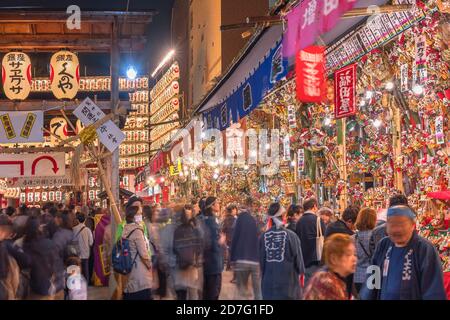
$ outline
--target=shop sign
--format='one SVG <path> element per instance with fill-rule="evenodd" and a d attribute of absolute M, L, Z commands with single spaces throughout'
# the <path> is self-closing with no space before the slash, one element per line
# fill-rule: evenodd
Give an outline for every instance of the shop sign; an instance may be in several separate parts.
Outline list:
<path fill-rule="evenodd" d="M 31 90 L 31 61 L 28 55 L 22 52 L 9 52 L 3 57 L 2 64 L 2 80 L 4 93 L 9 100 L 25 100 L 28 96 Z"/>
<path fill-rule="evenodd" d="M 119 146 L 125 138 L 125 135 L 115 123 L 111 119 L 96 129 L 96 131 L 100 141 L 101 141 L 110 152 L 114 152 L 115 149 L 119 147 Z M 74 110 L 73 114 L 79 118 L 84 126 L 88 126 L 92 124 L 106 116 L 101 109 L 88 97 Z"/>
<path fill-rule="evenodd" d="M 12 111 L 10 112 L 0 112 L 0 143 L 19 143 L 42 142 L 44 141 L 42 129 L 44 121 L 43 111 Z"/>
<path fill-rule="evenodd" d="M 350 116 L 356 114 L 356 69 L 357 65 L 355 64 L 343 68 L 335 73 L 335 117 L 336 119 Z"/>
<path fill-rule="evenodd" d="M 304 0 L 286 16 L 287 24 L 287 30 L 283 44 L 283 55 L 286 57 L 291 57 L 297 52 L 313 44 L 318 36 L 331 30 L 338 22 L 341 16 L 347 11 L 353 8 L 356 3 L 356 0 Z"/>
<path fill-rule="evenodd" d="M 427 76 L 426 62 L 427 58 L 426 49 L 426 36 L 424 35 L 420 35 L 415 38 L 416 51 L 415 52 L 415 63 L 417 67 L 418 75 L 418 83 L 421 84 L 426 80 Z"/>
<path fill-rule="evenodd" d="M 27 177 L 58 176 L 65 176 L 65 153 L 61 152 L 57 153 L 13 154 L 0 154 L 0 177 L 11 178 Z"/>
<path fill-rule="evenodd" d="M 59 51 L 53 55 L 50 61 L 50 76 L 51 90 L 57 99 L 73 99 L 76 95 L 78 91 L 80 78 L 79 73 L 79 64 L 78 57 L 73 53 L 69 51 Z"/>
<path fill-rule="evenodd" d="M 312 46 L 300 51 L 297 56 L 296 69 L 297 99 L 302 102 L 316 103 L 320 103 L 324 100 L 326 93 L 326 81 L 324 76 L 325 70 L 324 59 L 325 61 L 324 52 L 325 48 L 320 46 Z"/>
<path fill-rule="evenodd" d="M 40 177 L 18 178 L 13 178 L 8 180 L 7 183 L 8 187 L 20 188 L 24 188 L 26 187 L 30 188 L 39 187 L 46 187 L 65 186 L 69 186 L 74 185 L 70 176 L 67 171 L 64 176 L 53 177 L 49 176 L 50 177 Z"/>
<path fill-rule="evenodd" d="M 178 160 L 177 158 L 177 165 L 171 165 L 169 168 L 170 175 L 173 176 L 179 175 L 182 170 L 182 165 L 180 157 Z"/>

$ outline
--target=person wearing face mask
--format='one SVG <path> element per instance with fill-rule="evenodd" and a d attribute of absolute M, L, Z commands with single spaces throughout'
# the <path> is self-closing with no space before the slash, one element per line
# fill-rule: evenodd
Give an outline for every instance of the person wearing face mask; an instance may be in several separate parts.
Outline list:
<path fill-rule="evenodd" d="M 363 283 L 360 295 L 362 300 L 446 300 L 446 293 L 444 287 L 442 265 L 437 251 L 433 244 L 416 233 L 416 215 L 409 206 L 399 205 L 388 208 L 387 215 L 386 229 L 388 236 L 379 241 L 370 264 L 378 267 L 378 272 L 368 273 L 365 283 Z"/>
<path fill-rule="evenodd" d="M 134 261 L 133 267 L 126 280 L 123 291 L 123 300 L 152 300 L 152 295 L 151 291 L 152 287 L 152 272 L 151 257 L 148 239 L 146 238 L 142 224 L 142 213 L 138 206 L 129 206 L 126 210 L 126 217 L 122 237 L 129 239 L 130 249 L 130 254 Z"/>

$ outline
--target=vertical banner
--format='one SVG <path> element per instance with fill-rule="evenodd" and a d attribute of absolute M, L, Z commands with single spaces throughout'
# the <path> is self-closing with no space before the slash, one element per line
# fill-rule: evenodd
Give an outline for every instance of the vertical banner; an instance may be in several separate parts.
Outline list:
<path fill-rule="evenodd" d="M 445 142 L 445 137 L 443 127 L 443 116 L 437 116 L 435 120 L 435 127 L 436 143 L 439 144 L 444 144 Z"/>
<path fill-rule="evenodd" d="M 289 127 L 290 129 L 294 129 L 297 127 L 295 107 L 294 105 L 289 105 L 288 108 L 288 121 Z"/>
<path fill-rule="evenodd" d="M 408 64 L 406 63 L 400 66 L 400 82 L 401 92 L 405 92 L 408 91 Z"/>
<path fill-rule="evenodd" d="M 339 70 L 335 72 L 335 117 L 336 119 L 350 116 L 356 114 L 356 70 L 357 64 L 353 64 Z"/>
<path fill-rule="evenodd" d="M 418 74 L 416 74 L 417 78 L 417 82 L 414 84 L 423 84 L 427 77 L 426 60 L 427 60 L 426 47 L 426 36 L 424 35 L 420 35 L 415 38 L 416 51 L 415 54 L 415 62 Z"/>
<path fill-rule="evenodd" d="M 294 56 L 296 52 L 313 44 L 318 36 L 331 30 L 339 22 L 340 18 L 344 13 L 353 8 L 357 1 L 353 0 L 303 0 L 293 9 L 286 15 L 287 25 L 287 30 L 283 42 L 283 57 L 288 58 Z"/>
<path fill-rule="evenodd" d="M 300 102 L 320 103 L 325 99 L 326 95 L 325 63 L 325 58 L 324 54 L 325 48 L 321 46 L 312 46 L 298 52 L 296 66 L 296 76 L 297 98 Z"/>
<path fill-rule="evenodd" d="M 20 52 L 9 52 L 3 57 L 2 64 L 2 77 L 3 89 L 7 98 L 11 100 L 25 100 L 28 96 L 31 90 L 31 60 L 27 54 Z"/>
<path fill-rule="evenodd" d="M 297 155 L 297 159 L 298 175 L 300 176 L 303 174 L 305 166 L 305 155 L 303 147 L 302 149 L 299 149 Z"/>
<path fill-rule="evenodd" d="M 51 89 L 54 95 L 58 99 L 73 99 L 76 95 L 78 91 L 80 78 L 79 73 L 79 64 L 78 57 L 73 53 L 69 51 L 59 51 L 53 55 L 50 61 L 50 77 Z"/>
<path fill-rule="evenodd" d="M 286 161 L 290 161 L 291 158 L 290 153 L 290 136 L 287 134 L 284 139 L 283 142 L 283 149 L 284 151 L 283 156 L 283 160 Z"/>

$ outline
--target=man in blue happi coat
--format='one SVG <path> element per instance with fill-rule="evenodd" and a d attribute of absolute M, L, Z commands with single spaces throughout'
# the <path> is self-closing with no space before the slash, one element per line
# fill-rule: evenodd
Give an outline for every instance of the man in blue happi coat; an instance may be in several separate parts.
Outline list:
<path fill-rule="evenodd" d="M 416 215 L 410 207 L 403 205 L 389 207 L 387 214 L 387 232 L 388 236 L 381 240 L 375 250 L 372 260 L 372 265 L 367 269 L 368 277 L 362 288 L 360 296 L 364 300 L 446 300 L 446 294 L 444 288 L 442 267 L 440 259 L 436 249 L 429 241 L 418 235 L 415 229 Z"/>

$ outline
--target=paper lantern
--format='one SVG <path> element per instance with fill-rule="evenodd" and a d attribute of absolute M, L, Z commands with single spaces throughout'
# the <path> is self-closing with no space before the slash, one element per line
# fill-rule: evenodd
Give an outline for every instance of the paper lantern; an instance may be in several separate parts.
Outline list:
<path fill-rule="evenodd" d="M 59 137 L 59 138 L 64 140 L 64 139 L 68 138 L 68 128 L 67 121 L 62 117 L 56 117 L 50 120 L 50 132 L 54 133 L 50 137 L 51 144 L 55 144 L 61 142 L 55 136 Z"/>
<path fill-rule="evenodd" d="M 76 134 L 79 134 L 85 127 L 81 122 L 79 119 L 76 122 Z"/>
<path fill-rule="evenodd" d="M 78 57 L 73 53 L 69 51 L 59 51 L 52 56 L 50 63 L 50 72 L 51 90 L 57 99 L 73 99 L 76 95 L 78 91 L 80 78 L 79 73 L 79 64 Z"/>
<path fill-rule="evenodd" d="M 9 52 L 4 57 L 2 61 L 2 80 L 4 92 L 8 99 L 13 100 L 25 100 L 28 96 L 31 90 L 31 62 L 29 56 L 21 52 Z"/>

